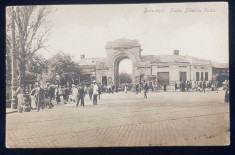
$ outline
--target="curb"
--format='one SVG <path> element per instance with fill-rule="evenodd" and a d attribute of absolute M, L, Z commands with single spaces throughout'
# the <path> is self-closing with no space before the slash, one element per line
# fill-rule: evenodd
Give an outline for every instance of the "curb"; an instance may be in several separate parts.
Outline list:
<path fill-rule="evenodd" d="M 15 111 L 6 112 L 6 114 L 15 113 L 19 111 L 17 110 L 13 110 Z"/>

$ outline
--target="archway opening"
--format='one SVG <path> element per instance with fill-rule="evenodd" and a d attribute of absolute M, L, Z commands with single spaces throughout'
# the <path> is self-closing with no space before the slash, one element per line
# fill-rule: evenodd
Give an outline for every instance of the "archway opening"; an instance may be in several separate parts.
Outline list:
<path fill-rule="evenodd" d="M 118 79 L 117 79 L 119 84 L 119 88 L 120 86 L 121 88 L 125 86 L 123 85 L 131 85 L 132 81 L 132 77 L 133 67 L 132 61 L 127 57 L 125 57 L 119 61 L 118 68 Z"/>
<path fill-rule="evenodd" d="M 102 85 L 107 86 L 107 76 L 102 76 Z"/>

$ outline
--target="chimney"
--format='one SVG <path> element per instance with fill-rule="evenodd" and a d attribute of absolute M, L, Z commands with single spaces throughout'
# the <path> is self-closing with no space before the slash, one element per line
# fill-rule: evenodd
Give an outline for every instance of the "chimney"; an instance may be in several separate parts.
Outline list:
<path fill-rule="evenodd" d="M 173 55 L 179 55 L 179 50 L 173 50 Z"/>
<path fill-rule="evenodd" d="M 84 59 L 85 58 L 85 54 L 81 54 L 83 55 L 80 55 L 80 59 Z"/>

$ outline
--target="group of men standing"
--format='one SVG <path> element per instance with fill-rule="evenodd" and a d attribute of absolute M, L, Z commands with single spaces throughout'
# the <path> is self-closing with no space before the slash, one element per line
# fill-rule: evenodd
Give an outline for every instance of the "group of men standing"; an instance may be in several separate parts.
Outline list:
<path fill-rule="evenodd" d="M 79 84 L 78 88 L 77 86 L 73 86 L 72 90 L 72 94 L 73 102 L 76 102 L 76 106 L 78 106 L 81 100 L 81 106 L 84 106 L 84 98 L 86 94 L 86 91 L 83 84 Z M 93 81 L 93 83 L 88 89 L 89 96 L 90 100 L 91 100 L 93 96 L 93 105 L 97 105 L 97 96 L 100 95 L 100 91 L 98 86 L 96 82 L 97 81 Z"/>
<path fill-rule="evenodd" d="M 54 88 L 49 85 L 51 84 L 47 84 L 47 88 L 45 89 L 42 88 L 40 84 L 41 83 L 37 83 L 36 85 L 35 83 L 35 88 L 31 91 L 31 95 L 34 96 L 34 103 L 35 101 L 37 111 L 40 111 L 40 108 L 44 109 L 44 107 L 48 107 L 49 109 L 54 107 L 53 103 L 52 105 L 52 101 L 54 98 L 54 94 L 55 90 Z"/>

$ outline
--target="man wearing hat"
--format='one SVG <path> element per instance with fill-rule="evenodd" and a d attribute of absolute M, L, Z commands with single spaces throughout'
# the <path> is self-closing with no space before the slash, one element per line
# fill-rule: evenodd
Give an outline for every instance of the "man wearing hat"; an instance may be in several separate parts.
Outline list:
<path fill-rule="evenodd" d="M 44 92 L 43 87 L 42 89 L 39 82 L 36 89 L 36 94 L 35 92 L 36 97 L 37 107 L 37 111 L 41 110 L 40 109 L 41 106 L 43 110 L 44 109 L 43 105 L 44 99 Z"/>
<path fill-rule="evenodd" d="M 93 105 L 97 105 L 97 96 L 99 93 L 98 94 L 99 89 L 98 85 L 97 85 L 95 80 L 92 82 L 94 83 L 93 90 Z"/>
<path fill-rule="evenodd" d="M 47 86 L 48 93 L 49 101 L 49 108 L 55 107 L 54 106 L 52 103 L 52 99 L 54 99 L 55 89 L 54 87 L 49 84 L 51 83 L 48 83 Z"/>
<path fill-rule="evenodd" d="M 84 99 L 85 93 L 84 88 L 82 84 L 80 84 L 78 88 L 78 93 L 77 102 L 76 106 L 78 106 L 81 99 L 81 106 L 84 106 Z"/>

